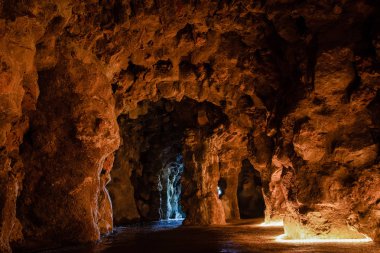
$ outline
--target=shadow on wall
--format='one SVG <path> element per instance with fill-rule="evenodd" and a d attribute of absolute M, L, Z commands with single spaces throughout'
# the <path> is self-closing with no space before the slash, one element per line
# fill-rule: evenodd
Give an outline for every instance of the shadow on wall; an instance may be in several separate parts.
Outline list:
<path fill-rule="evenodd" d="M 255 170 L 251 163 L 246 159 L 242 161 L 242 167 L 241 171 L 239 175 L 239 181 L 237 193 L 238 198 L 238 202 L 240 213 L 240 218 L 244 219 L 251 218 L 264 217 L 265 204 L 262 193 L 262 186 L 261 177 L 259 171 Z"/>

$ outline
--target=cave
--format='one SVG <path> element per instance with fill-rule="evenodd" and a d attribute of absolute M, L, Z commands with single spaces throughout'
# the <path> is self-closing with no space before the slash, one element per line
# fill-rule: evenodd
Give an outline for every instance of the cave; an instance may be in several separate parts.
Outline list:
<path fill-rule="evenodd" d="M 182 219 L 186 216 L 181 203 L 182 191 L 185 197 L 193 194 L 191 187 L 182 189 L 182 185 L 193 184 L 185 181 L 191 179 L 192 173 L 191 164 L 185 161 L 193 158 L 186 156 L 193 153 L 188 150 L 190 146 L 186 144 L 186 140 L 195 130 L 203 139 L 212 134 L 213 130 L 218 127 L 229 124 L 227 117 L 220 108 L 208 102 L 199 102 L 188 98 L 184 98 L 179 102 L 163 99 L 156 102 L 144 101 L 137 105 L 142 114 L 133 119 L 125 115 L 119 116 L 118 122 L 122 138 L 122 143 L 116 153 L 111 175 L 112 180 L 107 186 L 113 205 L 113 217 L 116 225 L 127 224 L 138 220 L 147 221 L 153 221 L 173 219 Z M 186 165 L 190 167 L 187 172 Z M 203 152 L 200 147 L 198 152 Z"/>
<path fill-rule="evenodd" d="M 380 2 L 367 0 L 233 0 L 91 0 L 85 1 L 63 0 L 0 0 L 0 169 L 0 252 L 274 252 L 380 252 Z"/>
<path fill-rule="evenodd" d="M 260 172 L 254 169 L 254 168 L 247 158 L 242 161 L 241 173 L 240 171 L 239 176 L 239 182 L 237 191 L 239 211 L 241 219 L 255 218 L 260 217 L 264 217 L 265 206 L 264 199 L 262 193 L 262 184 L 261 179 Z"/>

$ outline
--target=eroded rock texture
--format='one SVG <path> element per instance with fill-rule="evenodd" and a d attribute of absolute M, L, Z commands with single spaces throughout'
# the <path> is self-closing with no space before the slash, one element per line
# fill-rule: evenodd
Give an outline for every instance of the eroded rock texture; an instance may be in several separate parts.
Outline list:
<path fill-rule="evenodd" d="M 291 0 L 245 1 L 136 1 L 132 0 L 42 1 L 0 0 L 0 251 L 10 252 L 10 244 L 18 245 L 32 242 L 52 244 L 93 242 L 112 229 L 112 219 L 119 224 L 138 219 L 159 219 L 162 207 L 153 187 L 162 183 L 162 169 L 182 154 L 184 171 L 180 180 L 182 187 L 182 204 L 187 224 L 221 224 L 241 216 L 239 200 L 260 198 L 259 192 L 237 196 L 243 161 L 249 162 L 260 174 L 266 221 L 285 219 L 285 232 L 292 238 L 328 237 L 357 238 L 363 233 L 380 241 L 380 171 L 379 158 L 380 126 L 380 30 L 380 7 L 376 1 L 295 1 Z M 110 189 L 114 215 L 106 186 L 111 179 Z M 218 197 L 217 186 L 223 186 L 223 195 Z"/>

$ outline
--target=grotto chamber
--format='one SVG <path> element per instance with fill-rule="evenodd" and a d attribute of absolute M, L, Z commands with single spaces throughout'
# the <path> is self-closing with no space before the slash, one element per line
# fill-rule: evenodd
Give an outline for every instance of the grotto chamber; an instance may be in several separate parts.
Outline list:
<path fill-rule="evenodd" d="M 100 0 L 74 1 L 0 0 L 0 253 L 21 252 L 283 252 L 380 252 L 380 5 L 378 1 L 362 0 L 306 1 L 284 0 L 249 1 L 245 0 L 159 0 Z"/>
<path fill-rule="evenodd" d="M 216 106 L 206 102 L 199 103 L 191 99 L 185 98 L 178 102 L 162 99 L 156 102 L 145 101 L 138 106 L 142 114 L 135 119 L 131 119 L 127 116 L 120 115 L 118 120 L 122 139 L 122 143 L 115 155 L 114 165 L 111 171 L 111 181 L 107 186 L 113 205 L 113 217 L 116 225 L 129 223 L 137 220 L 150 221 L 173 219 L 185 219 L 185 214 L 181 202 L 182 194 L 185 197 L 193 195 L 192 183 L 193 169 L 194 164 L 187 162 L 192 159 L 193 152 L 189 150 L 195 143 L 186 144 L 193 131 L 205 138 L 212 134 L 213 129 L 223 124 L 228 124 L 226 115 Z M 196 151 L 202 155 L 202 147 L 197 147 Z M 189 204 L 184 202 L 187 210 Z M 185 170 L 187 165 L 190 171 Z M 209 176 L 219 176 L 215 174 Z"/>

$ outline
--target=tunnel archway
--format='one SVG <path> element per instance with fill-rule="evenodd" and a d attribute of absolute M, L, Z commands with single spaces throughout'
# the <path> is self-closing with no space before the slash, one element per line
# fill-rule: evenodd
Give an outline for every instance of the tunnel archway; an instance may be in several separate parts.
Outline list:
<path fill-rule="evenodd" d="M 146 101 L 139 104 L 143 114 L 134 119 L 127 115 L 119 117 L 118 121 L 123 142 L 120 149 L 116 152 L 114 166 L 111 173 L 112 180 L 108 187 L 113 204 L 114 218 L 115 225 L 125 224 L 138 220 L 152 221 L 166 219 L 185 218 L 185 213 L 190 208 L 193 195 L 201 186 L 194 186 L 193 178 L 200 175 L 194 175 L 194 168 L 187 170 L 186 165 L 192 167 L 197 165 L 192 163 L 192 159 L 201 159 L 202 153 L 205 153 L 203 141 L 215 132 L 215 129 L 223 125 L 228 125 L 228 119 L 219 107 L 207 102 L 200 103 L 190 99 L 186 98 L 178 102 L 162 99 L 156 102 Z M 199 136 L 199 146 L 193 151 L 191 145 L 194 134 Z M 187 199 L 183 199 L 181 195 L 185 195 Z M 215 185 L 215 195 L 218 187 Z"/>
<path fill-rule="evenodd" d="M 262 183 L 261 179 L 260 172 L 255 169 L 247 158 L 242 161 L 242 166 L 241 171 L 239 174 L 239 182 L 237 191 L 240 216 L 241 219 L 264 217 L 265 205 L 263 196 L 262 191 Z"/>

